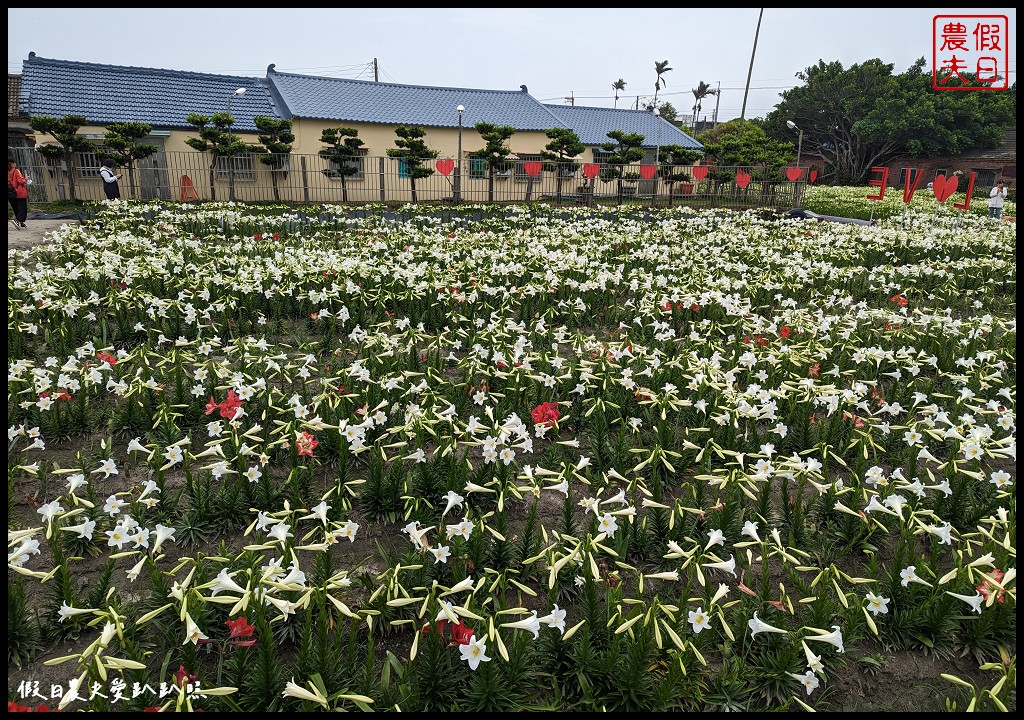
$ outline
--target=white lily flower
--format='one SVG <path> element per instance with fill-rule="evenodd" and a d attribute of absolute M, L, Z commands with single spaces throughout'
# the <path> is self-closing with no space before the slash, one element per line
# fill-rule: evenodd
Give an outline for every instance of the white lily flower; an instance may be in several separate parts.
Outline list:
<path fill-rule="evenodd" d="M 751 631 L 751 636 L 753 637 L 762 632 L 766 632 L 782 634 L 786 634 L 788 631 L 775 627 L 760 620 L 755 612 L 750 620 L 748 620 L 748 626 Z"/>
<path fill-rule="evenodd" d="M 981 607 L 984 602 L 984 598 L 981 594 L 977 592 L 972 596 L 963 595 L 947 591 L 947 594 L 960 600 L 968 604 L 976 613 L 981 614 L 982 610 Z"/>
<path fill-rule="evenodd" d="M 535 640 L 539 634 L 540 622 L 536 611 L 532 611 L 529 617 L 519 621 L 508 623 L 502 623 L 499 627 L 514 629 L 520 629 L 528 631 L 532 633 Z"/>
<path fill-rule="evenodd" d="M 558 629 L 563 635 L 565 631 L 565 623 L 566 611 L 562 609 L 555 603 L 551 612 L 548 615 L 537 618 L 539 622 Z"/>
<path fill-rule="evenodd" d="M 730 556 L 730 559 L 726 561 L 718 562 L 703 563 L 702 566 L 706 568 L 722 570 L 722 571 L 730 573 L 733 577 L 737 577 L 735 570 L 736 563 L 735 556 Z"/>
<path fill-rule="evenodd" d="M 826 632 L 813 628 L 808 628 L 820 634 L 808 636 L 802 639 L 816 641 L 827 642 L 836 647 L 839 654 L 844 652 L 842 633 L 838 625 L 834 625 L 831 633 Z"/>
<path fill-rule="evenodd" d="M 327 699 L 321 695 L 312 683 L 309 685 L 314 688 L 313 692 L 309 691 L 295 683 L 293 677 L 286 685 L 285 689 L 282 693 L 282 697 L 293 697 L 301 700 L 313 702 L 321 705 L 325 708 L 329 707 Z"/>

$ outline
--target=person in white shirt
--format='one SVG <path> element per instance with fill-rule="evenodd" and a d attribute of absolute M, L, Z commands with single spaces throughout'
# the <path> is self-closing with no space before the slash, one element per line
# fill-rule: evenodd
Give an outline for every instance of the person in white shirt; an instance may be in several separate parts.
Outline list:
<path fill-rule="evenodd" d="M 989 211 L 989 218 L 1000 220 L 1002 210 L 1007 193 L 1007 189 L 1003 180 L 999 180 L 990 192 L 990 198 L 988 203 Z"/>
<path fill-rule="evenodd" d="M 114 162 L 112 158 L 107 158 L 102 161 L 100 171 L 100 175 L 103 181 L 103 186 L 105 195 L 108 200 L 116 200 L 120 198 L 120 194 L 118 182 L 122 174 L 116 174 L 114 170 Z"/>

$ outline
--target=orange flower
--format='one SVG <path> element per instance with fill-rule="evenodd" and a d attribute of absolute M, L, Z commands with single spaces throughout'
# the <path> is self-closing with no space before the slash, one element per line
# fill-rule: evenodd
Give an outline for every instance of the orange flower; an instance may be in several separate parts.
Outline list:
<path fill-rule="evenodd" d="M 301 435 L 296 440 L 296 447 L 298 452 L 298 456 L 306 456 L 313 457 L 313 451 L 318 446 L 318 442 L 313 435 L 304 430 Z"/>
<path fill-rule="evenodd" d="M 998 587 L 987 579 L 985 579 L 975 588 L 987 601 L 994 592 L 997 600 L 1001 604 L 1005 602 L 1004 594 L 1005 590 Z M 994 568 L 987 574 L 997 583 L 1001 583 L 1004 574 L 999 568 Z"/>

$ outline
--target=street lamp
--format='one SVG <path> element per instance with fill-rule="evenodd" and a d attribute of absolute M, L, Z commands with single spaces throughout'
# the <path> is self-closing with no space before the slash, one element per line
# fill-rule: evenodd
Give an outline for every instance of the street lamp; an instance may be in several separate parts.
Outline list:
<path fill-rule="evenodd" d="M 228 157 L 229 167 L 229 198 L 233 203 L 235 200 L 235 161 L 234 157 Z M 227 112 L 231 121 L 230 127 L 234 125 L 234 119 L 231 113 L 231 102 L 234 97 L 239 97 L 245 94 L 246 90 L 243 86 L 235 90 L 227 99 Z"/>
<path fill-rule="evenodd" d="M 656 119 L 656 146 L 655 165 L 658 166 L 660 151 L 660 111 L 656 106 L 653 110 L 653 114 Z"/>
<path fill-rule="evenodd" d="M 239 87 L 241 88 L 236 89 L 232 94 L 228 96 L 227 101 L 227 111 L 230 115 L 231 109 L 231 102 L 234 97 L 239 97 L 245 94 L 246 90 L 244 87 Z"/>
<path fill-rule="evenodd" d="M 797 130 L 799 134 L 798 139 L 797 167 L 799 168 L 800 166 L 802 147 L 802 141 L 803 131 L 791 120 L 787 120 L 786 123 L 787 127 L 791 130 Z"/>
<path fill-rule="evenodd" d="M 454 199 L 456 203 L 461 203 L 461 197 L 462 161 L 462 142 L 463 114 L 465 110 L 464 105 L 457 105 L 458 121 L 457 167 L 457 171 L 455 179 L 454 192 Z"/>

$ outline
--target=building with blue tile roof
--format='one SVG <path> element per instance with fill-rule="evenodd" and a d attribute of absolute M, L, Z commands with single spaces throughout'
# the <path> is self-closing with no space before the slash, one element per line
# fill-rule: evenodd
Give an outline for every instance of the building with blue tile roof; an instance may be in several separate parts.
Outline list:
<path fill-rule="evenodd" d="M 365 155 L 357 177 L 352 180 L 354 190 L 364 186 L 373 200 L 385 194 L 384 180 L 387 150 L 395 148 L 397 126 L 421 126 L 426 132 L 424 140 L 441 158 L 456 159 L 461 148 L 467 183 L 480 179 L 479 165 L 472 162 L 472 155 L 486 144 L 474 128 L 478 121 L 516 129 L 507 142 L 516 163 L 515 180 L 528 182 L 521 165 L 538 159 L 549 139 L 544 132 L 553 128 L 571 128 L 588 148 L 577 160 L 583 164 L 600 158 L 599 146 L 608 140 L 607 133 L 616 130 L 641 133 L 651 161 L 657 146 L 675 144 L 700 150 L 701 145 L 680 129 L 647 111 L 550 105 L 537 101 L 523 85 L 517 91 L 408 85 L 277 72 L 271 63 L 264 77 L 246 77 L 51 59 L 32 54 L 23 62 L 19 106 L 29 117 L 83 115 L 89 123 L 80 132 L 101 147 L 105 125 L 129 121 L 149 123 L 155 129 L 149 141 L 161 146 L 161 154 L 192 152 L 185 140 L 199 134 L 185 119 L 193 112 L 205 116 L 229 109 L 234 119 L 232 130 L 249 143 L 257 143 L 256 116 L 290 120 L 295 137 L 292 154 L 310 159 L 302 167 L 304 172 L 331 177 L 330 169 L 319 168 L 318 152 L 326 147 L 320 139 L 324 129 L 343 127 L 356 129 Z M 243 181 L 253 179 L 265 169 L 250 160 L 240 172 Z M 201 177 L 205 167 L 201 164 L 187 171 Z M 46 142 L 46 137 L 30 137 L 29 141 Z M 178 173 L 167 166 L 165 175 Z M 287 167 L 295 167 L 294 157 Z"/>

